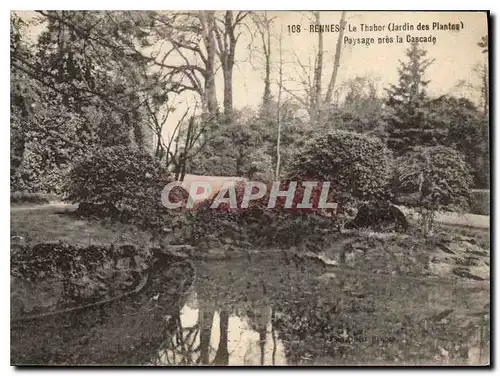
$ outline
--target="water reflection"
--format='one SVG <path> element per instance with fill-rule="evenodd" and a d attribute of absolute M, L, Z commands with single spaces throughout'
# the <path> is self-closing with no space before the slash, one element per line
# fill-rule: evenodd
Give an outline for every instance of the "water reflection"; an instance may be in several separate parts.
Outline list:
<path fill-rule="evenodd" d="M 189 302 L 182 308 L 180 315 L 179 326 L 168 347 L 160 350 L 159 363 L 165 365 L 188 364 L 217 365 L 287 365 L 282 341 L 278 339 L 272 318 L 273 313 L 270 306 L 264 306 L 258 307 L 253 310 L 247 310 L 243 316 L 224 309 L 216 309 L 198 301 L 196 292 L 193 292 Z"/>
<path fill-rule="evenodd" d="M 460 283 L 446 284 L 441 281 L 426 282 L 383 275 L 358 274 L 352 271 L 327 271 L 299 260 L 290 260 L 278 255 L 266 255 L 247 259 L 221 262 L 198 262 L 194 267 L 196 278 L 188 277 L 194 269 L 181 266 L 167 268 L 151 276 L 151 282 L 141 294 L 98 308 L 31 322 L 11 329 L 11 348 L 12 364 L 185 365 L 277 365 L 372 364 L 486 364 L 489 359 L 489 305 L 489 287 L 487 283 Z"/>
<path fill-rule="evenodd" d="M 326 273 L 327 278 L 318 278 L 322 271 L 302 265 L 298 267 L 268 258 L 264 260 L 254 259 L 245 262 L 199 263 L 197 267 L 198 279 L 188 300 L 180 312 L 180 327 L 171 343 L 186 343 L 180 337 L 194 327 L 200 328 L 193 338 L 190 356 L 185 355 L 186 348 L 175 344 L 161 351 L 160 364 L 246 365 L 397 364 L 486 364 L 489 358 L 488 339 L 489 322 L 487 308 L 482 306 L 488 299 L 489 289 L 486 284 L 443 284 L 437 281 L 430 283 L 408 279 L 401 280 L 385 275 L 362 276 L 347 272 Z M 265 268 L 273 270 L 264 277 L 261 271 Z"/>

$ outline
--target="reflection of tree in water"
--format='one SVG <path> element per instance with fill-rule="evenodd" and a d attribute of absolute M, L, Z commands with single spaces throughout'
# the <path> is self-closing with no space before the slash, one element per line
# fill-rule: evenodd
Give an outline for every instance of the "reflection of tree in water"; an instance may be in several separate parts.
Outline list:
<path fill-rule="evenodd" d="M 178 314 L 173 321 L 174 325 L 173 330 L 168 342 L 160 353 L 160 363 L 170 365 L 191 365 L 195 364 L 210 365 L 226 365 L 229 363 L 228 340 L 228 328 L 229 312 L 223 310 L 219 312 L 220 322 L 220 339 L 217 351 L 213 360 L 210 360 L 212 329 L 215 313 L 215 309 L 205 307 L 199 309 L 197 321 L 193 326 L 186 327 L 182 325 L 182 320 Z"/>
<path fill-rule="evenodd" d="M 255 331 L 259 334 L 260 362 L 260 365 L 264 365 L 265 348 L 268 339 L 266 334 L 268 334 L 267 329 L 268 324 L 271 320 L 273 312 L 272 308 L 271 308 L 266 305 L 260 305 L 256 304 L 252 310 L 247 310 L 246 313 L 247 320 L 251 329 Z M 274 364 L 275 353 L 276 349 L 276 339 L 277 338 L 273 337 L 273 352 L 272 363 Z M 274 331 L 272 327 L 272 332 L 274 335 Z"/>
<path fill-rule="evenodd" d="M 196 295 L 196 300 L 198 311 L 195 325 L 183 323 L 181 319 L 176 320 L 177 325 L 170 341 L 160 355 L 163 363 L 172 365 L 181 364 L 228 365 L 230 356 L 229 349 L 229 320 L 232 315 L 237 320 L 244 320 L 249 328 L 259 334 L 260 358 L 260 364 L 264 364 L 264 355 L 267 338 L 267 326 L 271 318 L 271 311 L 268 305 L 264 304 L 260 301 L 247 301 L 243 303 L 239 302 L 236 306 L 219 300 L 212 300 L 212 296 L 201 288 Z M 217 328 L 219 340 L 215 350 L 212 346 L 214 335 Z M 231 297 L 227 295 L 228 301 L 231 301 Z"/>
<path fill-rule="evenodd" d="M 265 306 L 256 306 L 253 308 L 248 307 L 242 312 L 236 309 L 230 311 L 224 309 L 220 310 L 205 306 L 199 309 L 196 324 L 192 326 L 182 326 L 182 321 L 180 318 L 176 319 L 176 326 L 169 342 L 160 354 L 163 364 L 180 365 L 200 364 L 205 365 L 228 365 L 230 356 L 228 344 L 229 340 L 229 319 L 233 314 L 239 318 L 246 318 L 249 328 L 259 334 L 260 360 L 260 365 L 264 364 L 265 347 L 267 342 L 267 325 L 270 321 L 271 317 L 271 311 L 269 307 Z M 216 330 L 216 312 L 218 312 L 219 326 L 219 341 L 216 349 L 212 348 L 211 341 L 213 334 L 213 330 Z M 276 354 L 276 339 L 274 331 L 272 331 L 274 347 L 273 352 L 273 362 Z M 248 351 L 252 351 L 249 347 Z"/>
<path fill-rule="evenodd" d="M 166 349 L 161 350 L 158 357 L 158 364 L 185 365 L 191 365 L 199 362 L 199 359 L 194 359 L 193 357 L 196 352 L 199 351 L 200 347 L 195 347 L 196 338 L 199 332 L 200 328 L 199 324 L 185 328 L 182 325 L 179 313 L 172 317 L 172 329 L 168 337 L 168 342 L 164 344 Z M 176 349 L 173 352 L 172 349 Z"/>

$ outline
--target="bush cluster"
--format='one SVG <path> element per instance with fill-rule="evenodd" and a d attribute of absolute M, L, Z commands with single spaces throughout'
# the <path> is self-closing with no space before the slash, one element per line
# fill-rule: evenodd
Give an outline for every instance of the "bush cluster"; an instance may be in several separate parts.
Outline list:
<path fill-rule="evenodd" d="M 320 134 L 308 141 L 304 148 L 297 154 L 288 174 L 289 179 L 316 180 L 330 181 L 334 189 L 357 200 L 386 199 L 390 193 L 389 186 L 391 177 L 392 163 L 391 153 L 380 139 L 353 132 L 339 131 L 335 130 L 324 135 Z"/>
<path fill-rule="evenodd" d="M 119 219 L 150 229 L 158 229 L 162 227 L 164 220 L 168 217 L 168 213 L 161 203 L 161 193 L 166 184 L 170 181 L 168 173 L 153 156 L 144 151 L 124 146 L 115 146 L 98 149 L 92 154 L 77 162 L 69 174 L 69 179 L 66 189 L 66 199 L 72 202 L 90 204 L 96 206 L 102 205 L 116 208 L 120 214 Z"/>

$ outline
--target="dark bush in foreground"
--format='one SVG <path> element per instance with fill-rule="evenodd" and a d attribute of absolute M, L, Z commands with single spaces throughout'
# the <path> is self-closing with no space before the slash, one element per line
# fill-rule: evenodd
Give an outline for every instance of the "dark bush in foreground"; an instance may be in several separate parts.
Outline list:
<path fill-rule="evenodd" d="M 71 171 L 69 177 L 69 183 L 66 189 L 67 194 L 66 198 L 75 203 L 83 203 L 92 207 L 104 206 L 110 208 L 114 207 L 119 211 L 121 220 L 151 229 L 158 229 L 162 227 L 164 218 L 168 213 L 161 203 L 161 192 L 168 182 L 166 170 L 147 152 L 123 146 L 114 146 L 96 150 L 93 154 L 78 162 Z"/>
<path fill-rule="evenodd" d="M 345 225 L 345 229 L 369 229 L 369 230 L 382 232 L 389 231 L 398 231 L 405 232 L 408 228 L 408 222 L 402 211 L 395 206 L 387 202 L 370 202 L 361 205 L 354 219 Z"/>

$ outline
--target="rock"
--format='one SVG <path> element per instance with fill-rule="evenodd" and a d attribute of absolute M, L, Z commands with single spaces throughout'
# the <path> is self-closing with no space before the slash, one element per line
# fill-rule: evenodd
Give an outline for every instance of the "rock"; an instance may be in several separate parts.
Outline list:
<path fill-rule="evenodd" d="M 488 257 L 490 252 L 478 246 L 467 241 L 462 240 L 460 241 L 452 241 L 444 246 L 448 251 L 448 253 L 452 252 L 458 254 L 469 253 L 478 256 L 483 256 Z M 443 249 L 442 244 L 440 244 L 440 248 Z"/>
<path fill-rule="evenodd" d="M 471 274 L 481 278 L 484 280 L 489 280 L 490 276 L 490 274 L 489 270 L 490 270 L 489 266 L 473 266 L 469 268 Z"/>
<path fill-rule="evenodd" d="M 430 263 L 429 266 L 429 271 L 432 275 L 441 276 L 445 276 L 449 275 L 452 271 L 453 267 L 451 264 L 443 262 L 439 262 L 435 263 Z"/>
<path fill-rule="evenodd" d="M 475 244 L 469 243 L 467 244 L 466 245 L 468 254 L 469 253 L 479 256 L 489 257 L 489 253 L 488 250 L 486 250 Z"/>
<path fill-rule="evenodd" d="M 296 253 L 296 256 L 300 259 L 307 259 L 317 263 L 321 267 L 326 265 L 329 266 L 337 266 L 337 262 L 334 260 L 330 259 L 325 255 L 321 253 L 321 254 L 314 253 L 314 252 L 309 251 L 305 253 L 298 252 L 300 253 Z"/>
<path fill-rule="evenodd" d="M 335 273 L 327 272 L 328 273 L 323 273 L 323 274 L 315 278 L 321 282 L 329 282 L 337 278 L 337 277 Z"/>
<path fill-rule="evenodd" d="M 182 261 L 187 259 L 192 255 L 187 253 L 182 250 L 184 248 L 176 249 L 171 246 L 166 246 L 168 247 L 154 248 L 152 250 L 153 254 L 155 255 L 159 264 L 168 263 L 175 261 Z"/>
<path fill-rule="evenodd" d="M 461 267 L 456 267 L 458 268 L 454 268 L 452 272 L 456 275 L 463 278 L 466 278 L 474 280 L 481 281 L 485 280 L 486 279 L 482 277 L 477 275 L 472 274 L 468 269 Z"/>
<path fill-rule="evenodd" d="M 454 312 L 454 309 L 447 309 L 443 311 L 431 317 L 430 316 L 430 320 L 437 322 L 438 322 L 444 319 Z"/>
<path fill-rule="evenodd" d="M 318 255 L 318 258 L 323 261 L 326 265 L 331 266 L 336 266 L 338 265 L 337 261 L 334 260 L 329 258 L 324 255 L 320 254 L 322 255 Z"/>
<path fill-rule="evenodd" d="M 345 226 L 346 229 L 365 229 L 380 232 L 385 232 L 398 231 L 405 232 L 408 227 L 408 222 L 402 211 L 390 203 L 373 201 L 362 205 L 360 207 L 355 218 L 351 221 L 347 222 Z"/>
<path fill-rule="evenodd" d="M 471 244 L 476 244 L 476 239 L 472 238 L 474 237 L 464 236 L 460 236 L 459 240 L 460 239 L 462 241 L 467 242 Z"/>
<path fill-rule="evenodd" d="M 365 251 L 369 249 L 370 247 L 366 242 L 360 241 L 354 241 L 353 243 L 349 243 L 350 247 L 353 249 L 359 249 Z"/>
<path fill-rule="evenodd" d="M 438 246 L 440 249 L 446 253 L 451 254 L 455 254 L 455 252 L 449 248 L 446 244 L 440 243 L 439 242 Z"/>
<path fill-rule="evenodd" d="M 223 248 L 219 248 L 217 249 L 212 249 L 208 250 L 208 252 L 204 254 L 202 258 L 208 260 L 222 260 L 226 259 L 226 253 Z"/>

